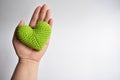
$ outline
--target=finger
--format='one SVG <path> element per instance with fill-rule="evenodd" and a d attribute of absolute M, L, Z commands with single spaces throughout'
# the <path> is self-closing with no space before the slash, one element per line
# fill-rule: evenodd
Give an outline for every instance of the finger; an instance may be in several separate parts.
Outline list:
<path fill-rule="evenodd" d="M 35 10 L 32 17 L 30 23 L 28 24 L 32 27 L 34 27 L 36 24 L 39 17 L 39 13 L 41 8 L 39 5 Z"/>
<path fill-rule="evenodd" d="M 53 19 L 49 19 L 48 23 L 52 28 L 53 24 Z"/>
<path fill-rule="evenodd" d="M 44 4 L 41 9 L 39 15 L 39 17 L 38 22 L 39 22 L 43 21 L 46 15 L 47 10 L 47 6 L 48 5 Z"/>
<path fill-rule="evenodd" d="M 14 32 L 15 35 L 18 28 L 19 27 L 25 24 L 26 23 L 22 20 L 21 20 L 15 30 L 15 34 Z"/>
<path fill-rule="evenodd" d="M 26 23 L 22 20 L 21 20 L 16 28 L 13 36 L 13 40 L 17 39 L 16 38 L 16 34 L 17 28 L 25 24 Z"/>
<path fill-rule="evenodd" d="M 48 9 L 46 13 L 46 15 L 44 21 L 48 22 L 50 18 L 51 14 L 50 9 Z"/>

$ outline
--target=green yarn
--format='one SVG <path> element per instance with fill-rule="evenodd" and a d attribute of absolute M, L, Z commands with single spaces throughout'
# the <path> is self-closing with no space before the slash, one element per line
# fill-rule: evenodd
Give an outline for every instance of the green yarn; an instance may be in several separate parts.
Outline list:
<path fill-rule="evenodd" d="M 27 25 L 23 25 L 19 27 L 18 26 L 17 33 L 17 37 L 22 43 L 31 48 L 40 51 L 38 50 L 42 50 L 46 44 L 50 36 L 51 32 L 51 26 L 46 22 L 38 22 L 38 25 L 37 23 L 34 29 Z"/>

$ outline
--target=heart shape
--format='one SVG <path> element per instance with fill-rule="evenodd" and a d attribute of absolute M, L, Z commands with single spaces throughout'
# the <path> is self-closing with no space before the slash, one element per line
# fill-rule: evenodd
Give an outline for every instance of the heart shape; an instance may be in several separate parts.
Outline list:
<path fill-rule="evenodd" d="M 38 50 L 38 51 L 43 49 L 47 42 L 50 36 L 51 32 L 51 26 L 46 22 L 38 22 L 38 25 L 37 23 L 34 29 L 27 25 L 23 25 L 19 27 L 18 26 L 17 33 L 17 37 L 19 40 L 20 41 L 27 46 L 33 49 Z"/>

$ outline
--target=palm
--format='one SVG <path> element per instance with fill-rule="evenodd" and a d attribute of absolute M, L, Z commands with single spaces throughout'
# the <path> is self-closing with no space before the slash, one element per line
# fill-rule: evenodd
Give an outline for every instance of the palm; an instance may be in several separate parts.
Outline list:
<path fill-rule="evenodd" d="M 39 61 L 44 54 L 48 46 L 49 40 L 48 42 L 44 48 L 43 50 L 39 51 L 34 50 L 28 47 L 23 44 L 18 40 L 17 39 L 15 33 L 13 39 L 13 44 L 15 48 L 17 54 L 19 58 L 25 59 L 36 60 L 34 61 Z M 32 27 L 34 27 L 37 23 L 41 21 L 45 21 L 48 22 L 49 25 L 50 23 L 51 27 L 53 22 L 52 19 L 50 17 L 50 10 L 46 8 L 48 7 L 45 5 L 44 4 L 41 8 L 39 5 L 39 8 L 38 6 L 34 12 L 29 25 Z M 22 20 L 18 26 L 23 25 L 24 25 L 24 23 Z"/>

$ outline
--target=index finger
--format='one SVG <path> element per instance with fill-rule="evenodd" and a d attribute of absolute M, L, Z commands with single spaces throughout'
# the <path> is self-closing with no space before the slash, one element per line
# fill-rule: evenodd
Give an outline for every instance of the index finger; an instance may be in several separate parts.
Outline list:
<path fill-rule="evenodd" d="M 29 24 L 32 28 L 33 27 L 36 25 L 39 15 L 39 14 L 41 7 L 39 5 L 35 10 L 31 19 L 31 20 Z"/>

